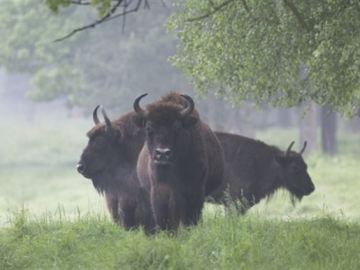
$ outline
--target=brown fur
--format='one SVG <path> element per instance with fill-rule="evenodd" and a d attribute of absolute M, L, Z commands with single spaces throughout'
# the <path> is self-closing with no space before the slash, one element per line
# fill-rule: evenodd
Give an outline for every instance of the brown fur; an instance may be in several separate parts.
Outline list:
<path fill-rule="evenodd" d="M 139 178 L 143 185 L 150 189 L 151 203 L 155 221 L 160 229 L 176 230 L 180 223 L 187 225 L 197 224 L 202 211 L 205 195 L 209 190 L 213 190 L 221 184 L 223 171 L 223 155 L 221 146 L 209 127 L 201 121 L 196 110 L 184 117 L 180 115 L 179 110 L 183 109 L 184 98 L 176 93 L 171 93 L 158 101 L 148 106 L 143 116 L 147 135 L 144 146 L 139 156 L 137 169 Z M 169 164 L 163 165 L 156 164 L 156 151 L 159 147 L 168 147 L 173 153 L 172 160 Z"/>
<path fill-rule="evenodd" d="M 285 188 L 294 196 L 300 199 L 304 196 L 309 194 L 314 190 L 314 186 L 307 172 L 307 167 L 303 159 L 300 154 L 293 151 L 288 156 L 277 147 L 268 145 L 260 141 L 242 136 L 220 132 L 215 132 L 224 150 L 225 156 L 225 168 L 224 181 L 220 188 L 211 194 L 211 201 L 222 203 L 226 205 L 230 202 L 240 201 L 242 205 L 238 205 L 241 212 L 245 212 L 249 208 L 264 198 L 271 196 L 278 188 Z"/>
<path fill-rule="evenodd" d="M 80 172 L 86 177 L 91 179 L 97 191 L 105 196 L 108 209 L 113 219 L 117 223 L 121 223 L 127 230 L 141 225 L 148 231 L 153 227 L 148 192 L 140 186 L 136 173 L 136 165 L 138 154 L 143 144 L 144 138 L 144 132 L 133 122 L 137 119 L 135 113 L 128 113 L 119 118 L 111 123 L 112 129 L 102 123 L 97 125 L 88 132 L 89 141 L 81 156 L 79 163 L 84 166 L 84 171 Z"/>

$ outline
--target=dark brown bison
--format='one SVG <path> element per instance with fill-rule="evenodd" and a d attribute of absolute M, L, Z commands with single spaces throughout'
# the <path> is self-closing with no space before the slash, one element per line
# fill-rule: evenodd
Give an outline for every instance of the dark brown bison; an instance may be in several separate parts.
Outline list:
<path fill-rule="evenodd" d="M 239 201 L 235 204 L 240 212 L 244 212 L 265 197 L 270 197 L 278 188 L 284 188 L 288 190 L 292 196 L 300 200 L 304 196 L 308 195 L 314 191 L 314 185 L 307 171 L 307 166 L 302 157 L 302 154 L 306 147 L 306 142 L 299 153 L 290 150 L 294 143 L 293 141 L 285 152 L 274 146 L 270 146 L 260 141 L 238 135 L 216 132 L 217 137 L 221 143 L 225 154 L 225 167 L 224 180 L 220 188 L 211 194 L 210 201 L 227 205 L 230 202 Z"/>
<path fill-rule="evenodd" d="M 144 136 L 144 132 L 135 124 L 134 120 L 136 116 L 135 112 L 127 113 L 111 123 L 102 107 L 102 113 L 106 123 L 100 123 L 97 115 L 98 105 L 93 112 L 93 118 L 95 125 L 87 134 L 89 141 L 81 156 L 80 160 L 77 165 L 77 169 L 83 176 L 92 180 L 94 186 L 98 192 L 105 195 L 108 209 L 114 221 L 121 224 L 127 229 L 133 228 L 142 225 L 148 230 L 152 227 L 152 218 L 148 195 L 148 192 L 140 186 L 136 173 L 136 165 L 138 154 L 143 146 Z"/>
<path fill-rule="evenodd" d="M 151 204 L 156 224 L 161 229 L 176 230 L 180 223 L 186 225 L 196 225 L 200 217 L 204 202 L 205 194 L 214 190 L 221 184 L 223 172 L 223 154 L 222 149 L 216 137 L 207 125 L 201 121 L 197 112 L 194 108 L 194 101 L 188 96 L 171 93 L 158 101 L 147 106 L 145 110 L 140 107 L 139 102 L 146 94 L 137 98 L 134 103 L 134 109 L 139 117 L 139 124 L 145 128 L 146 135 L 144 146 L 139 156 L 138 163 L 138 175 L 141 182 L 150 189 Z"/>

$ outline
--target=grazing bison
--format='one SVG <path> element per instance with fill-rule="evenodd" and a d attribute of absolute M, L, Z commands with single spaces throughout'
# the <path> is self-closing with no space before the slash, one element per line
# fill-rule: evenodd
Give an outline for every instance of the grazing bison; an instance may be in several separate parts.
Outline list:
<path fill-rule="evenodd" d="M 94 186 L 98 192 L 105 195 L 108 209 L 113 219 L 116 223 L 120 223 L 127 229 L 133 228 L 142 225 L 148 230 L 152 227 L 152 217 L 150 209 L 150 204 L 147 197 L 149 196 L 147 191 L 141 188 L 136 173 L 136 165 L 138 154 L 143 146 L 144 136 L 144 132 L 134 123 L 136 115 L 134 112 L 126 114 L 111 123 L 103 108 L 101 110 L 106 123 L 100 123 L 97 115 L 98 105 L 93 112 L 93 118 L 95 125 L 87 134 L 89 141 L 81 156 L 80 160 L 77 165 L 77 169 L 83 176 L 92 180 Z"/>
<path fill-rule="evenodd" d="M 225 169 L 224 180 L 220 188 L 211 194 L 210 201 L 227 205 L 230 202 L 240 201 L 240 205 L 236 203 L 239 211 L 243 213 L 249 208 L 265 197 L 270 197 L 278 188 L 284 188 L 288 190 L 292 196 L 300 200 L 303 196 L 308 195 L 314 191 L 314 185 L 307 171 L 307 166 L 301 155 L 304 151 L 306 147 L 306 142 L 299 153 L 290 150 L 295 142 L 291 143 L 286 152 L 284 152 L 274 146 L 270 146 L 260 141 L 238 135 L 216 132 L 215 134 L 221 143 L 225 154 Z"/>
<path fill-rule="evenodd" d="M 159 229 L 176 230 L 181 221 L 185 226 L 197 224 L 200 217 L 204 202 L 205 194 L 215 190 L 221 184 L 223 172 L 223 154 L 222 149 L 216 137 L 207 125 L 201 121 L 197 112 L 194 108 L 194 102 L 189 96 L 171 93 L 149 106 L 144 110 L 140 107 L 139 102 L 146 94 L 137 98 L 134 103 L 134 109 L 139 117 L 139 124 L 145 128 L 146 135 L 144 145 L 138 160 L 138 176 L 143 185 L 150 189 L 150 199 L 155 221 Z"/>

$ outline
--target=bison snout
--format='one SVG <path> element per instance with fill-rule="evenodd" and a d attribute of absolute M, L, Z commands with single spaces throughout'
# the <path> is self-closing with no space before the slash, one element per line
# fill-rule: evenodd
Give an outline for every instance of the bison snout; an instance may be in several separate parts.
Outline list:
<path fill-rule="evenodd" d="M 83 165 L 80 161 L 76 166 L 77 171 L 81 174 L 83 174 L 85 169 L 84 163 Z"/>
<path fill-rule="evenodd" d="M 155 153 L 154 160 L 159 163 L 167 163 L 171 161 L 172 155 L 172 151 L 168 148 L 157 148 L 155 151 Z"/>
<path fill-rule="evenodd" d="M 313 192 L 315 189 L 315 187 L 313 183 L 310 187 L 309 192 L 309 194 Z"/>

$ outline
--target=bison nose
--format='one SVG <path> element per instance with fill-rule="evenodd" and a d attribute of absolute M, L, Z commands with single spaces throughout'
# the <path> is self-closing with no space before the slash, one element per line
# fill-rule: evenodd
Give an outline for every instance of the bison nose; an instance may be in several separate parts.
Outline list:
<path fill-rule="evenodd" d="M 310 188 L 310 193 L 314 191 L 315 190 L 315 186 L 312 184 Z"/>
<path fill-rule="evenodd" d="M 82 174 L 83 174 L 85 166 L 84 165 L 84 164 L 80 163 L 82 162 L 79 162 L 76 167 L 78 172 Z"/>
<path fill-rule="evenodd" d="M 160 161 L 168 161 L 170 160 L 172 155 L 172 151 L 168 148 L 157 148 L 155 151 L 155 160 Z"/>

